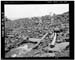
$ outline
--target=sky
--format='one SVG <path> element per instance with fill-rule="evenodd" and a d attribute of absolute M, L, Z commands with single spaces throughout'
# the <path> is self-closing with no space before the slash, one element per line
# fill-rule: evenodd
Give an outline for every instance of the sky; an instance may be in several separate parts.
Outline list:
<path fill-rule="evenodd" d="M 40 16 L 38 17 L 47 15 L 51 14 L 52 16 L 53 13 L 57 14 L 61 14 L 65 12 L 69 11 L 69 4 L 33 4 L 27 5 L 21 4 L 19 5 L 15 4 L 17 5 L 13 4 L 15 5 L 10 4 L 12 5 L 8 4 L 10 5 L 5 5 L 5 11 L 4 9 L 5 13 L 5 16 L 10 19 L 13 20 L 21 18 L 25 18 L 29 17 L 30 18 L 36 16 L 34 17 Z"/>

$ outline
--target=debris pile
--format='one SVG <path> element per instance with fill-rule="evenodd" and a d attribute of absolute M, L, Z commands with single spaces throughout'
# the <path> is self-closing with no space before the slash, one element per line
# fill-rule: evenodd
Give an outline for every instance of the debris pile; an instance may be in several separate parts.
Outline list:
<path fill-rule="evenodd" d="M 63 53 L 63 57 L 64 55 L 65 57 L 64 52 L 69 50 L 65 49 L 68 47 L 70 43 L 69 40 L 69 23 L 67 19 L 68 17 L 68 13 L 63 13 L 65 14 L 50 16 L 51 15 L 47 16 L 43 17 L 43 15 L 40 19 L 40 17 L 34 17 L 31 19 L 25 18 L 27 19 L 22 19 L 21 21 L 19 20 L 10 21 L 11 22 L 11 26 L 8 20 L 7 22 L 6 20 L 5 26 L 6 24 L 5 31 L 6 29 L 5 35 L 6 33 L 5 38 L 5 48 L 6 56 L 4 57 L 56 57 L 58 52 L 58 55 L 60 52 L 62 56 Z M 67 16 L 64 18 L 63 15 Z M 65 56 L 68 56 L 69 58 L 69 55 L 69 54 Z M 12 24 L 15 23 L 14 25 Z M 10 26 L 10 30 L 9 28 Z M 68 53 L 70 52 L 66 52 Z M 64 19 L 66 20 L 63 20 Z M 8 24 L 9 23 L 9 26 Z"/>

